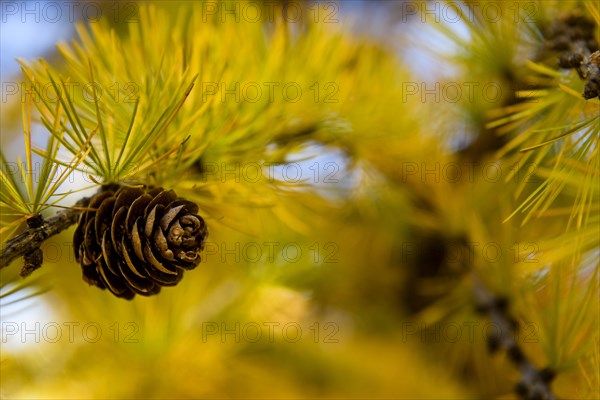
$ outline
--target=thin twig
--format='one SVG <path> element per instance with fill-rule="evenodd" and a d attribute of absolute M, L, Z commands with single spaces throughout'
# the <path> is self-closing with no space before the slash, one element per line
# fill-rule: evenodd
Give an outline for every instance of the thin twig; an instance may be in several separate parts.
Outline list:
<path fill-rule="evenodd" d="M 514 332 L 517 327 L 516 321 L 508 315 L 506 301 L 501 301 L 491 293 L 481 280 L 474 273 L 473 278 L 473 289 L 476 300 L 480 309 L 487 314 L 493 324 L 499 328 L 500 337 L 497 337 L 497 345 L 504 349 L 512 361 L 520 371 L 521 380 L 517 386 L 516 390 L 522 399 L 557 400 L 550 387 L 554 375 L 549 369 L 544 369 L 540 370 L 528 359 L 519 346 L 515 338 Z"/>
<path fill-rule="evenodd" d="M 0 268 L 6 267 L 14 260 L 19 257 L 32 256 L 40 256 L 39 249 L 43 242 L 50 237 L 55 235 L 68 228 L 77 222 L 83 206 L 84 207 L 89 203 L 90 199 L 86 197 L 81 199 L 76 203 L 74 208 L 68 209 L 58 212 L 56 216 L 46 219 L 40 227 L 34 228 L 30 228 L 18 235 L 7 241 L 3 247 L 0 254 Z"/>

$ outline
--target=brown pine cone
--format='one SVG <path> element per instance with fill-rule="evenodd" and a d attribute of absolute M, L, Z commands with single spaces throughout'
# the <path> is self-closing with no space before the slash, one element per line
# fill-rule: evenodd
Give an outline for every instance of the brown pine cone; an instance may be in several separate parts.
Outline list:
<path fill-rule="evenodd" d="M 89 210 L 82 212 L 74 236 L 74 247 L 76 259 L 82 265 L 84 281 L 103 289 L 107 288 L 117 297 L 131 299 L 137 294 L 148 296 L 157 294 L 162 286 L 171 286 L 177 284 L 183 276 L 183 271 L 193 269 L 198 265 L 208 232 L 203 218 L 196 214 L 199 207 L 194 203 L 178 197 L 173 190 L 166 191 L 161 188 L 146 189 L 123 187 L 113 192 L 112 188 L 107 188 L 93 197 L 88 206 Z"/>

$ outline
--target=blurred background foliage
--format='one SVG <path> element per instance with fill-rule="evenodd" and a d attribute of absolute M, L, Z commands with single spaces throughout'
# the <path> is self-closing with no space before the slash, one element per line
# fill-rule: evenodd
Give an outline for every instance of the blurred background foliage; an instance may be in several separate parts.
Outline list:
<path fill-rule="evenodd" d="M 44 242 L 44 267 L 23 281 L 18 276 L 21 260 L 1 270 L 2 342 L 0 393 L 3 398 L 457 398 L 516 398 L 513 389 L 521 376 L 503 352 L 488 352 L 489 320 L 478 312 L 473 280 L 480 279 L 493 296 L 503 296 L 520 327 L 516 342 L 537 368 L 549 367 L 558 372 L 552 387 L 559 398 L 599 398 L 598 222 L 598 99 L 581 99 L 584 83 L 573 70 L 559 69 L 548 43 L 549 28 L 566 15 L 583 15 L 595 22 L 595 38 L 598 42 L 598 8 L 587 1 L 480 2 L 477 8 L 454 2 L 260 2 L 265 17 L 254 22 L 241 12 L 247 2 L 89 2 L 105 17 L 100 20 L 81 19 L 77 24 L 61 20 L 75 40 L 58 45 L 58 52 L 42 51 L 21 59 L 22 73 L 2 75 L 3 81 L 41 87 L 96 82 L 106 91 L 98 102 L 86 101 L 84 91 L 75 90 L 73 99 L 37 95 L 30 138 L 39 150 L 31 163 L 42 160 L 50 136 L 63 145 L 60 151 L 48 151 L 51 161 L 64 166 L 77 154 L 88 154 L 56 193 L 57 205 L 68 206 L 103 182 L 161 184 L 198 203 L 211 231 L 202 263 L 175 287 L 164 290 L 158 296 L 124 301 L 84 283 L 72 250 L 71 229 Z M 3 155 L 24 154 L 22 106 L 33 101 L 19 92 L 1 103 Z M 24 195 L 16 204 L 2 204 L 3 244 L 33 211 L 25 203 L 49 216 L 56 210 L 37 207 L 41 201 Z M 278 82 L 273 99 L 264 91 L 256 102 L 211 92 L 214 82 L 232 87 L 255 83 Z M 281 86 L 292 81 L 304 91 L 296 102 L 282 97 Z M 460 101 L 438 87 L 447 88 L 460 87 Z M 27 194 L 27 180 L 17 175 L 15 185 Z M 262 179 L 254 180 L 250 166 L 261 165 Z M 464 18 L 450 19 L 447 12 L 461 8 Z M 302 18 L 281 18 L 292 10 L 301 10 Z M 480 89 L 485 85 L 499 90 L 498 97 Z M 476 85 L 470 97 L 464 83 Z M 303 180 L 291 179 L 299 167 Z M 482 12 L 493 9 L 498 19 Z"/>

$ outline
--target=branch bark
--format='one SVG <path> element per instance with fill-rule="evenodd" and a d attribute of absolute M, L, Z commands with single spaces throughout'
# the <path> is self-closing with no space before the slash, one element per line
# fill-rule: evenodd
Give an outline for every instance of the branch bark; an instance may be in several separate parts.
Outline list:
<path fill-rule="evenodd" d="M 46 239 L 59 233 L 77 223 L 79 216 L 82 211 L 80 208 L 89 205 L 90 198 L 81 198 L 75 205 L 75 208 L 61 211 L 55 216 L 43 221 L 41 226 L 28 229 L 7 241 L 3 247 L 0 254 L 0 269 L 7 266 L 18 257 L 25 257 L 25 265 L 22 271 L 21 275 L 27 275 L 41 265 L 41 252 L 40 247 Z"/>

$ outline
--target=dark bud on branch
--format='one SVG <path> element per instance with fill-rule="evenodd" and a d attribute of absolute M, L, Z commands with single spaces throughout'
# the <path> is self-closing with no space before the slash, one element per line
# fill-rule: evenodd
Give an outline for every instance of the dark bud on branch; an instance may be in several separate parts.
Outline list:
<path fill-rule="evenodd" d="M 22 277 L 26 277 L 36 270 L 42 266 L 43 260 L 43 251 L 39 248 L 37 248 L 31 252 L 23 256 L 24 264 L 21 270 L 20 275 Z"/>
<path fill-rule="evenodd" d="M 24 264 L 20 272 L 20 277 L 26 277 L 36 270 L 42 266 L 43 260 L 43 254 L 42 250 L 38 247 L 27 253 L 23 256 Z M 34 229 L 36 230 L 40 228 L 44 225 L 44 217 L 40 214 L 36 214 L 31 217 L 27 219 L 27 224 L 30 229 Z"/>

